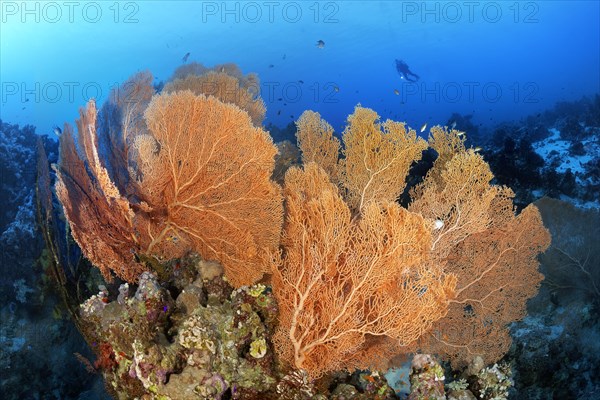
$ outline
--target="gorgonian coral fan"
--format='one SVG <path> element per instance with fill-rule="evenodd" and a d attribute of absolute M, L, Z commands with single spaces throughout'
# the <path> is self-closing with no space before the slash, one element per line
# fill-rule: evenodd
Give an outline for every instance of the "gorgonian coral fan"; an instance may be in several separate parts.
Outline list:
<path fill-rule="evenodd" d="M 237 286 L 252 283 L 260 278 L 268 265 L 262 258 L 278 246 L 282 215 L 280 187 L 270 181 L 276 149 L 267 133 L 253 124 L 246 112 L 232 104 L 227 104 L 211 96 L 195 95 L 188 90 L 155 95 L 149 103 L 135 94 L 147 92 L 148 80 L 140 75 L 132 81 L 138 89 L 128 101 L 113 102 L 121 118 L 104 125 L 108 128 L 101 132 L 97 131 L 95 102 L 91 100 L 77 122 L 80 152 L 72 137 L 72 129 L 67 125 L 61 139 L 61 157 L 57 168 L 58 176 L 57 192 L 71 226 L 74 237 L 87 257 L 110 279 L 110 271 L 132 283 L 145 268 L 138 256 L 155 256 L 162 259 L 180 257 L 191 251 L 197 251 L 207 258 L 215 259 L 222 263 L 232 283 Z M 118 160 L 106 167 L 100 159 L 99 134 L 109 138 L 111 159 Z M 108 168 L 118 174 L 124 195 L 110 177 Z M 126 165 L 128 172 L 126 177 L 121 173 Z"/>
<path fill-rule="evenodd" d="M 258 126 L 264 115 L 264 104 L 249 91 L 255 76 L 243 77 L 238 69 L 223 66 L 218 70 L 194 67 L 195 74 L 182 73 L 159 94 L 154 94 L 149 73 L 136 74 L 122 90 L 130 99 L 120 99 L 115 92 L 98 117 L 92 100 L 77 121 L 79 149 L 68 124 L 62 137 L 57 190 L 75 238 L 85 254 L 109 279 L 111 272 L 132 283 L 153 264 L 141 260 L 180 258 L 192 251 L 222 264 L 228 279 L 235 287 L 255 283 L 267 273 L 279 306 L 279 324 L 273 342 L 281 360 L 315 378 L 333 370 L 378 367 L 398 352 L 419 350 L 448 355 L 456 365 L 461 365 L 477 354 L 492 362 L 503 355 L 510 341 L 505 325 L 525 315 L 525 301 L 535 293 L 541 279 L 535 257 L 549 245 L 549 236 L 534 205 L 515 216 L 510 189 L 490 184 L 493 177 L 486 162 L 476 151 L 466 148 L 459 132 L 434 126 L 427 142 L 401 122 L 381 121 L 375 111 L 358 106 L 349 118 L 340 144 L 329 124 L 313 111 L 304 113 L 298 121 L 298 141 L 304 165 L 287 170 L 283 190 L 271 180 L 276 149 L 267 133 Z M 410 189 L 410 204 L 405 208 L 395 201 L 406 189 L 411 167 L 429 146 L 439 156 L 421 183 Z M 210 96 L 203 90 L 210 86 L 218 87 Z M 230 97 L 229 86 L 240 94 Z"/>

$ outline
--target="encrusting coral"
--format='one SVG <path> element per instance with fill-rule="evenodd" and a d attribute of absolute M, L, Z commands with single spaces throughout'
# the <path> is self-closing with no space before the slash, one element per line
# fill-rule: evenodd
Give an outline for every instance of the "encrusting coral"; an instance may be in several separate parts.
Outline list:
<path fill-rule="evenodd" d="M 144 393 L 156 399 L 195 399 L 220 398 L 226 390 L 242 398 L 248 398 L 255 393 L 273 390 L 276 381 L 274 371 L 274 354 L 269 345 L 270 337 L 269 315 L 276 310 L 275 301 L 263 284 L 232 291 L 223 280 L 222 269 L 196 257 L 181 259 L 179 272 L 186 270 L 193 271 L 187 279 L 180 279 L 176 285 L 178 294 L 174 300 L 168 291 L 160 285 L 155 275 L 147 272 L 142 274 L 137 290 L 130 296 L 127 290 L 122 290 L 118 301 L 109 301 L 109 293 L 105 291 L 82 304 L 82 313 L 87 321 L 95 326 L 95 336 L 101 349 L 102 363 L 98 367 L 113 390 L 129 398 L 140 397 Z"/>
<path fill-rule="evenodd" d="M 448 357 L 456 368 L 465 365 L 479 354 L 488 364 L 501 358 L 510 343 L 506 324 L 525 315 L 525 301 L 534 295 L 542 277 L 535 257 L 548 246 L 549 236 L 534 205 L 514 215 L 511 189 L 490 184 L 493 177 L 485 160 L 474 150 L 465 148 L 459 132 L 435 126 L 427 142 L 401 122 L 381 121 L 374 111 L 357 105 L 342 136 L 342 146 L 330 125 L 314 112 L 305 112 L 298 121 L 298 141 L 304 165 L 288 168 L 282 188 L 272 180 L 276 148 L 268 135 L 259 125 L 265 114 L 248 87 L 257 80 L 226 64 L 212 70 L 198 65 L 177 75 L 161 94 L 153 94 L 148 73 L 137 74 L 130 81 L 131 102 L 121 102 L 114 95 L 98 116 L 92 100 L 78 121 L 78 147 L 68 124 L 61 139 L 57 192 L 74 236 L 84 253 L 110 279 L 112 273 L 131 283 L 156 281 L 158 295 L 133 304 L 145 319 L 138 337 L 121 344 L 110 331 L 104 331 L 117 355 L 111 368 L 129 374 L 121 388 L 129 385 L 156 398 L 218 397 L 241 389 L 249 399 L 264 392 L 291 399 L 304 390 L 313 393 L 310 381 L 338 370 L 383 368 L 396 353 L 424 352 Z M 203 291 L 192 286 L 196 263 L 179 264 L 195 254 L 223 265 L 225 279 L 213 279 L 220 301 L 203 300 Z M 407 189 L 411 167 L 429 146 L 439 156 L 421 183 Z M 242 96 L 230 99 L 226 89 L 205 94 L 206 82 L 217 87 L 231 83 Z M 96 298 L 87 305 L 87 318 L 104 309 L 105 298 Z M 135 323 L 120 321 L 119 326 L 135 337 Z M 411 193 L 407 208 L 396 201 L 402 193 Z M 116 303 L 122 306 L 128 288 L 123 288 Z M 149 359 L 153 354 L 160 354 L 161 367 Z M 234 371 L 243 364 L 248 377 Z"/>

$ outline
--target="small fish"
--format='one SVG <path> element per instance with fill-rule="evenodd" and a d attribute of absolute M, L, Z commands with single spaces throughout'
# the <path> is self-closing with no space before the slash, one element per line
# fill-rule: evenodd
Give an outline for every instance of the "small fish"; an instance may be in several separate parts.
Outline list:
<path fill-rule="evenodd" d="M 395 95 L 399 95 L 401 93 L 396 89 L 394 89 L 394 93 Z"/>
<path fill-rule="evenodd" d="M 62 135 L 62 131 L 58 126 L 54 126 L 53 129 L 53 131 L 55 135 L 60 137 L 61 133 Z"/>
<path fill-rule="evenodd" d="M 298 83 L 303 84 L 304 84 L 304 81 L 302 80 L 298 80 Z"/>
<path fill-rule="evenodd" d="M 316 46 L 321 49 L 325 47 L 325 42 L 322 40 L 318 40 Z"/>
<path fill-rule="evenodd" d="M 363 378 L 367 381 L 373 383 L 377 382 L 376 381 L 375 378 L 371 377 L 373 376 L 368 375 L 364 375 Z"/>
<path fill-rule="evenodd" d="M 280 101 L 284 100 L 281 98 L 276 99 L 279 101 Z"/>
<path fill-rule="evenodd" d="M 277 115 L 280 115 L 281 114 L 281 110 L 280 109 L 277 113 Z"/>
<path fill-rule="evenodd" d="M 270 64 L 269 67 L 270 68 L 274 68 L 274 64 Z"/>
<path fill-rule="evenodd" d="M 427 126 L 427 123 L 424 123 L 420 129 L 421 134 L 423 132 L 424 132 Z"/>
<path fill-rule="evenodd" d="M 456 121 L 454 121 L 451 125 L 451 129 L 455 129 L 456 125 Z"/>
<path fill-rule="evenodd" d="M 182 61 L 184 63 L 186 63 L 191 53 L 189 52 L 188 52 L 183 56 Z"/>
<path fill-rule="evenodd" d="M 22 110 L 25 110 L 26 107 L 22 107 Z"/>
<path fill-rule="evenodd" d="M 291 117 L 293 120 L 294 116 L 295 115 L 290 115 L 290 119 Z"/>
<path fill-rule="evenodd" d="M 480 152 L 482 149 L 482 148 L 478 146 L 478 147 L 473 148 L 473 151 L 476 153 Z"/>
<path fill-rule="evenodd" d="M 438 230 L 442 228 L 444 226 L 444 222 L 442 220 L 438 219 L 434 221 L 434 230 Z"/>
<path fill-rule="evenodd" d="M 286 55 L 285 53 L 282 57 L 283 61 L 284 60 L 286 59 Z"/>
<path fill-rule="evenodd" d="M 465 135 L 466 132 L 459 131 L 458 133 L 457 131 L 457 136 L 459 137 L 463 137 L 461 136 Z"/>
<path fill-rule="evenodd" d="M 338 86 L 334 86 L 334 90 L 336 93 L 340 91 L 338 90 L 340 90 Z"/>

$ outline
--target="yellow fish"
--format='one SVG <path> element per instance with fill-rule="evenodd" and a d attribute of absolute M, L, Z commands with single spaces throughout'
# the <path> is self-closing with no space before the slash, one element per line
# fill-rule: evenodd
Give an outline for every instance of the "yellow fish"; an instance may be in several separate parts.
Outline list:
<path fill-rule="evenodd" d="M 170 242 L 176 243 L 179 239 L 177 236 L 171 235 L 167 237 L 166 240 Z"/>

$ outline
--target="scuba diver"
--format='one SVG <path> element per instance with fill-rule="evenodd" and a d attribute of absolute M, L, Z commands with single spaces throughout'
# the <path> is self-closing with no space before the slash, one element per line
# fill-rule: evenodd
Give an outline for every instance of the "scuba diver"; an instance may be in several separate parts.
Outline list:
<path fill-rule="evenodd" d="M 398 72 L 401 76 L 403 78 L 410 82 L 414 82 L 418 81 L 420 77 L 412 72 L 411 70 L 410 72 L 409 66 L 402 60 L 395 59 L 396 64 L 396 68 Z M 415 77 L 412 79 L 409 76 Z"/>

